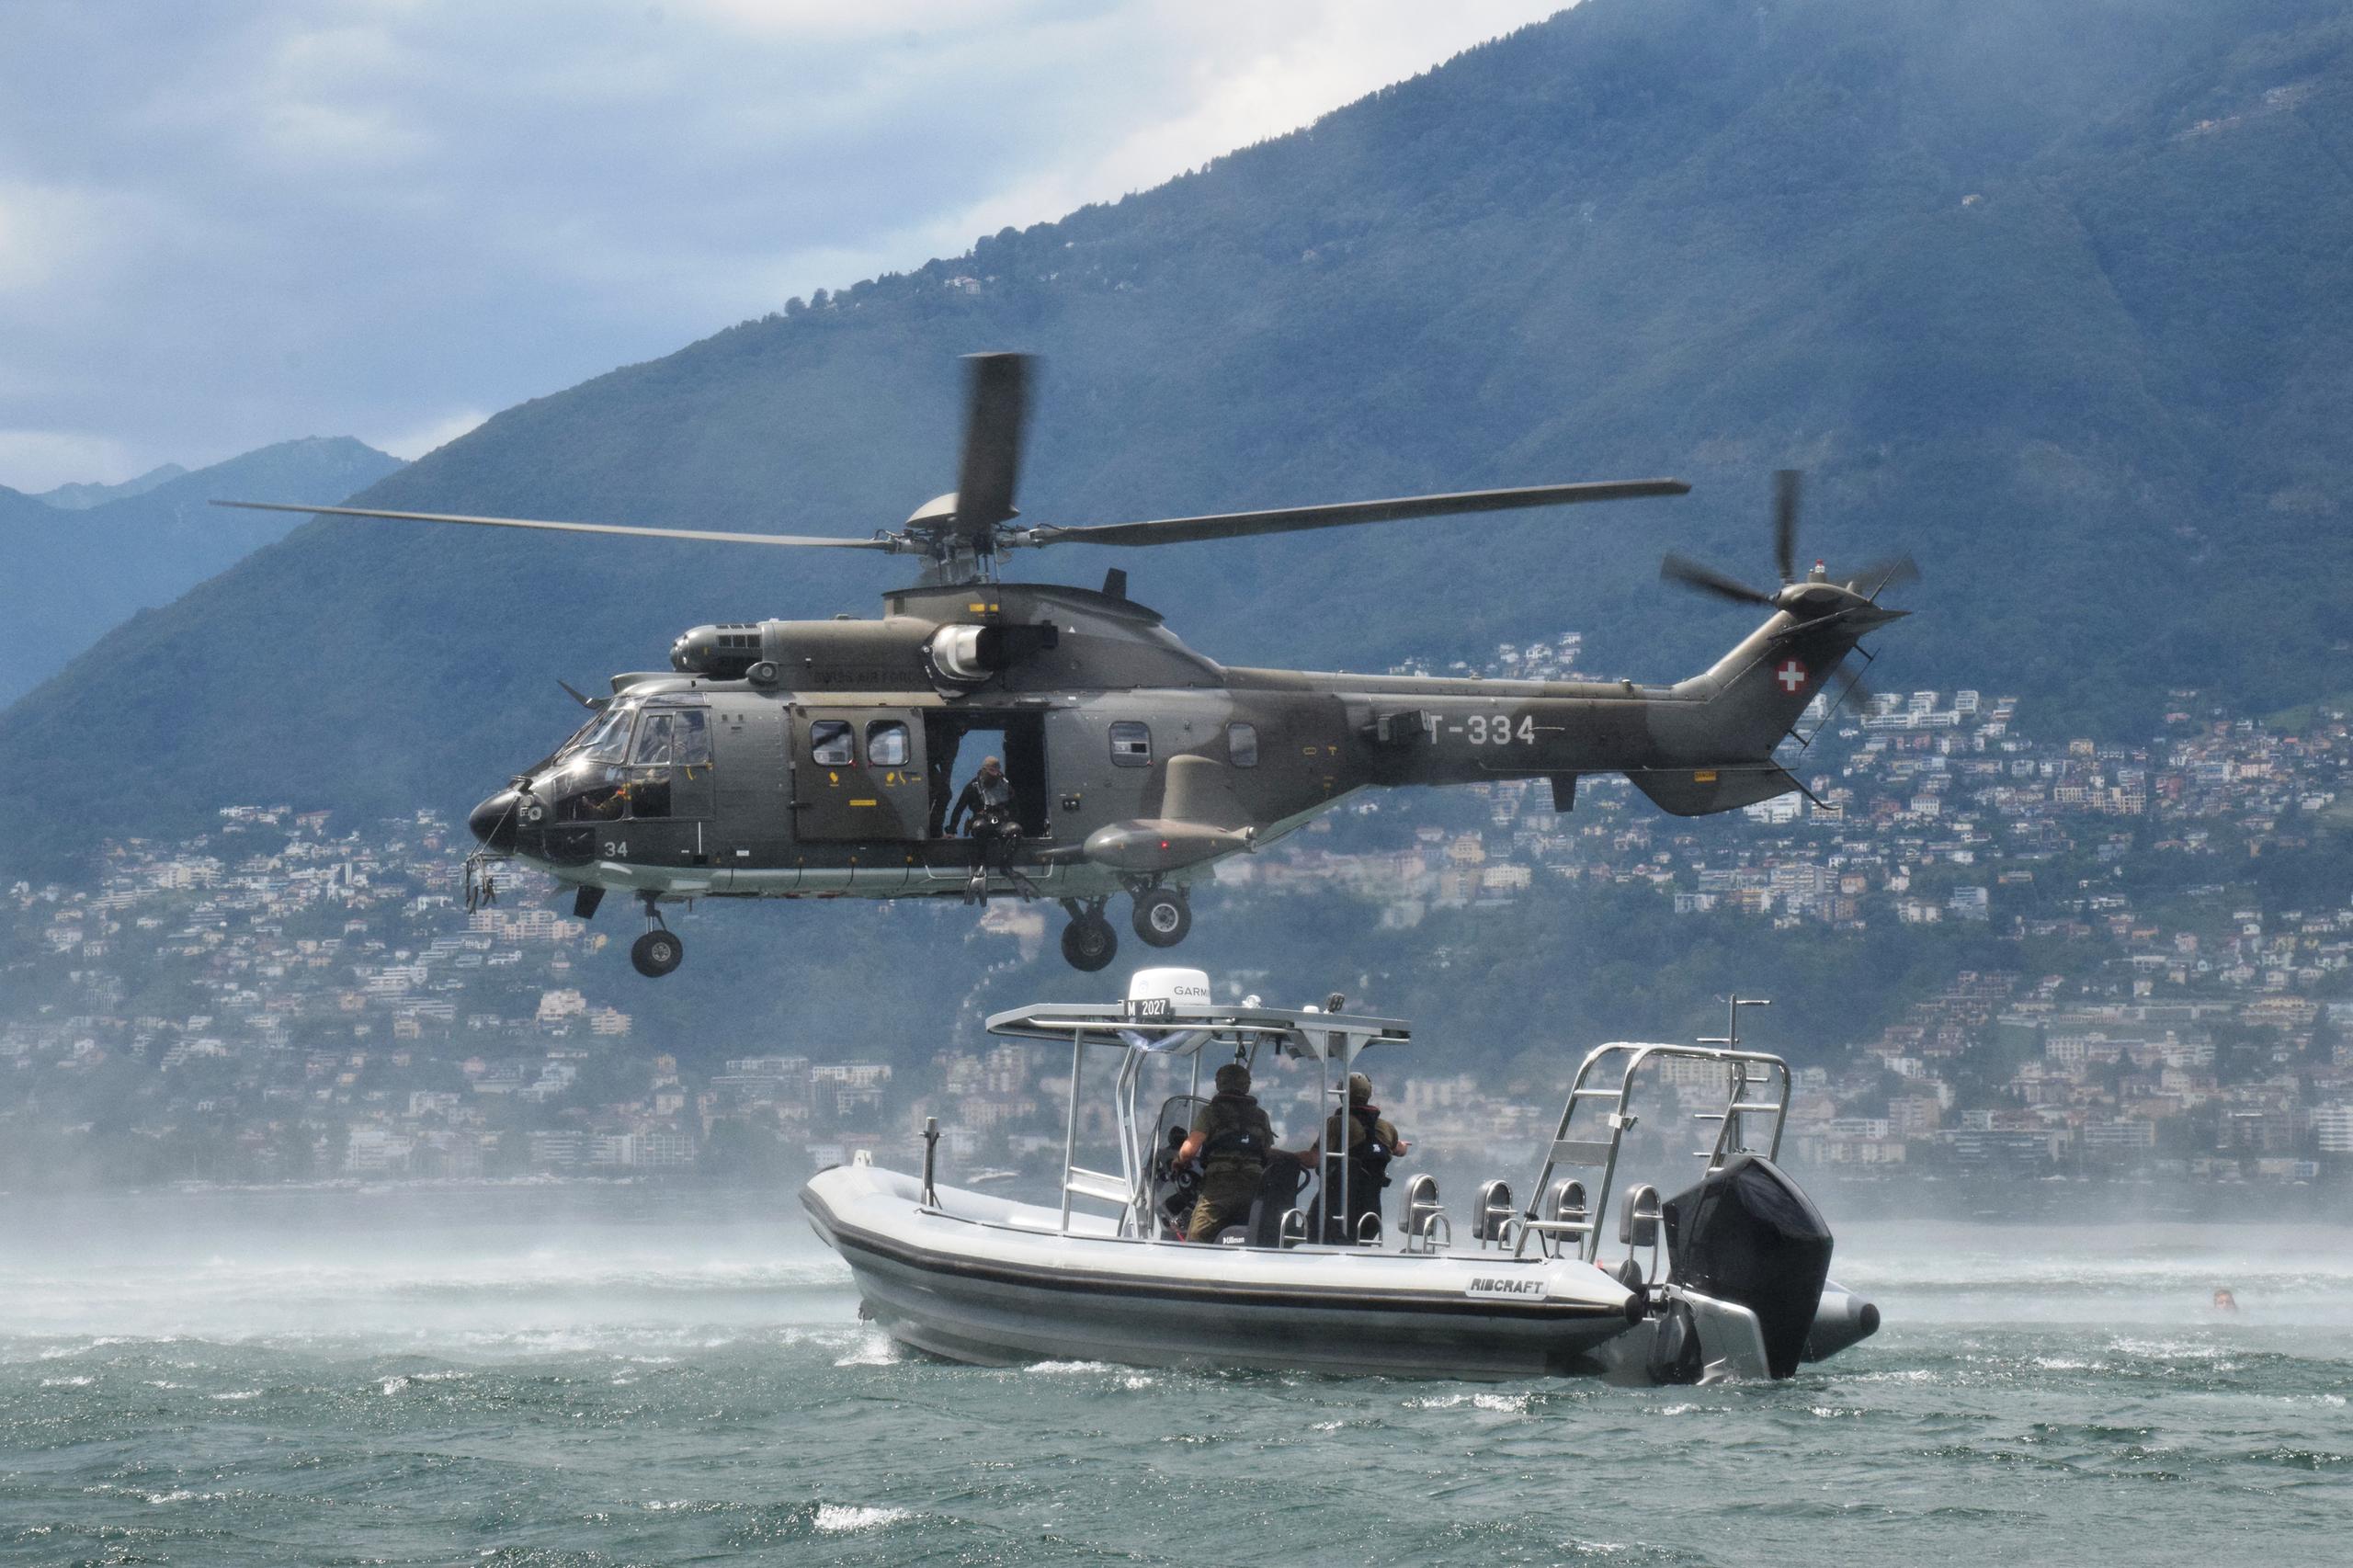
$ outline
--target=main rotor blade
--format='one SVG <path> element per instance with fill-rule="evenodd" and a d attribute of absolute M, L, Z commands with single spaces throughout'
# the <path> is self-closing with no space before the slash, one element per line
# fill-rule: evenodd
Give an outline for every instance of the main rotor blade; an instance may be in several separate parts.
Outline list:
<path fill-rule="evenodd" d="M 975 535 L 1016 515 L 1014 501 L 1027 409 L 1029 355 L 999 352 L 968 356 L 972 367 L 966 427 L 957 486 L 957 522 L 960 531 Z"/>
<path fill-rule="evenodd" d="M 236 508 L 573 532 L 791 547 L 891 550 L 889 540 L 779 535 L 454 515 L 310 505 L 214 500 L 211 505 Z"/>
<path fill-rule="evenodd" d="M 1736 603 L 1768 606 L 1776 605 L 1774 596 L 1751 587 L 1691 558 L 1669 551 L 1662 560 L 1660 574 L 1662 580 L 1677 583 Z"/>
<path fill-rule="evenodd" d="M 1686 494 L 1690 486 L 1682 481 L 1665 479 L 1626 482 L 1603 482 L 1446 494 L 1114 524 L 1038 528 L 1012 536 L 1012 542 L 1040 546 L 1065 542 L 1120 546 L 1143 546 L 1188 542 L 1452 515 Z"/>
<path fill-rule="evenodd" d="M 1775 560 L 1782 583 L 1796 581 L 1796 541 L 1801 481 L 1800 471 L 1785 470 L 1776 471 L 1774 501 Z"/>

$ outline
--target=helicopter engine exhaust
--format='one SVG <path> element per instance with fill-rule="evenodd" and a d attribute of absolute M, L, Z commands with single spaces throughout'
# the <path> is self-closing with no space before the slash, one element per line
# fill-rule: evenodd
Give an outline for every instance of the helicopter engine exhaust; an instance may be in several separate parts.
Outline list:
<path fill-rule="evenodd" d="M 927 643 L 927 656 L 934 670 L 944 681 L 958 685 L 977 685 L 1039 652 L 1055 648 L 1059 640 L 1059 627 L 1043 623 L 1035 625 L 991 625 L 952 624 L 940 627 Z"/>

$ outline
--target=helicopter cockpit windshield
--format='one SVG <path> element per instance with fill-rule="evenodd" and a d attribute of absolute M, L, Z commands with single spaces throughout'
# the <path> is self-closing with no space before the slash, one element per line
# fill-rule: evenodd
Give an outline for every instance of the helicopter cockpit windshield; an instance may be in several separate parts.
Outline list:
<path fill-rule="evenodd" d="M 626 811 L 629 796 L 623 767 L 637 704 L 617 701 L 584 726 L 550 760 L 557 822 L 607 822 L 619 820 Z"/>
<path fill-rule="evenodd" d="M 627 746 L 631 721 L 635 711 L 635 704 L 617 703 L 592 718 L 554 753 L 550 762 L 556 766 L 580 758 L 608 763 L 620 762 Z"/>

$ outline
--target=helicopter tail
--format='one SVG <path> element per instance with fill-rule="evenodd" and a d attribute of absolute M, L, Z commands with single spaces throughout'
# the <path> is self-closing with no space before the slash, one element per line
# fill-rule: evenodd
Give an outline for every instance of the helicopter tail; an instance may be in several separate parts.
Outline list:
<path fill-rule="evenodd" d="M 1629 770 L 1627 777 L 1663 810 L 1688 817 L 1728 811 L 1803 789 L 1799 780 L 1773 758 L 1773 752 L 1813 700 L 1827 689 L 1836 700 L 1849 687 L 1837 672 L 1864 634 L 1904 614 L 1859 600 L 1802 622 L 1777 615 L 1704 674 L 1677 687 L 1678 696 L 1700 699 L 1669 739 L 1671 752 L 1694 759 L 1687 766 Z"/>
<path fill-rule="evenodd" d="M 1689 817 L 1712 814 L 1750 805 L 1804 789 L 1799 780 L 1778 764 L 1677 769 L 1629 769 L 1626 777 L 1655 804 L 1672 815 Z"/>

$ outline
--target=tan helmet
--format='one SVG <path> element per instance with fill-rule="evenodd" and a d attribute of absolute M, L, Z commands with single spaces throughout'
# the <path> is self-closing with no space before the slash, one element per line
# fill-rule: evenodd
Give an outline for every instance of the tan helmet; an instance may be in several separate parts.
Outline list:
<path fill-rule="evenodd" d="M 1371 1083 L 1368 1075 L 1360 1072 L 1351 1072 L 1348 1081 L 1349 1096 L 1352 1103 L 1370 1103 L 1372 1091 Z"/>

